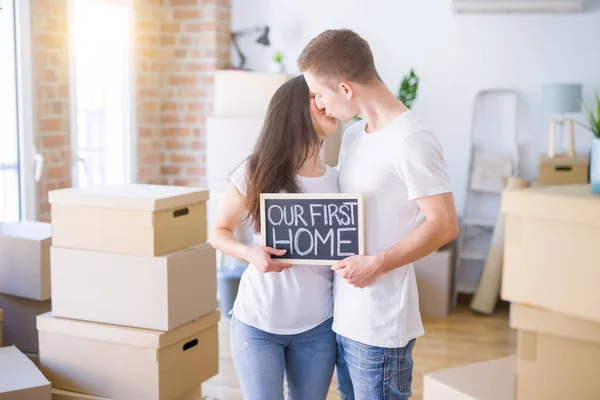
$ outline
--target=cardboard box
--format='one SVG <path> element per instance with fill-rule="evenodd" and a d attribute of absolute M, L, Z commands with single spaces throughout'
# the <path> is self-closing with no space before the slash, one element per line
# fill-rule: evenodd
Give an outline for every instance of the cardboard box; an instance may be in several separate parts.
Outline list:
<path fill-rule="evenodd" d="M 541 155 L 539 163 L 539 182 L 543 184 L 550 185 L 579 184 L 585 184 L 589 182 L 589 156 L 577 155 L 574 157 L 569 157 L 565 155 L 561 155 L 551 158 L 546 155 Z"/>
<path fill-rule="evenodd" d="M 433 253 L 415 262 L 414 266 L 417 282 L 419 297 L 419 305 L 421 316 L 442 317 L 447 317 L 450 313 L 452 302 L 452 288 L 454 264 L 455 244 L 452 242 Z"/>
<path fill-rule="evenodd" d="M 41 365 L 39 357 L 39 354 L 28 353 L 24 353 L 36 366 L 36 367 L 41 369 Z"/>
<path fill-rule="evenodd" d="M 52 400 L 111 400 L 111 399 L 79 393 L 67 391 L 59 389 L 53 388 L 52 391 Z M 199 387 L 195 389 L 176 399 L 177 400 L 201 400 L 202 398 L 201 388 Z"/>
<path fill-rule="evenodd" d="M 520 304 L 511 304 L 510 327 L 518 329 L 517 352 L 518 361 L 517 400 L 542 399 L 547 400 L 562 399 L 595 400 L 600 398 L 600 375 L 598 367 L 600 356 L 600 324 L 553 312 Z"/>
<path fill-rule="evenodd" d="M 14 346 L 0 348 L 0 400 L 51 400 L 51 384 L 28 358 Z"/>
<path fill-rule="evenodd" d="M 207 240 L 206 231 L 206 202 L 209 190 L 194 188 L 169 186 L 133 184 L 129 185 L 102 186 L 87 188 L 76 188 L 55 190 L 49 193 L 49 200 L 51 204 L 53 235 L 53 246 L 58 247 L 136 255 L 158 256 L 203 243 Z"/>
<path fill-rule="evenodd" d="M 423 400 L 515 400 L 516 358 L 512 356 L 507 358 L 461 366 L 424 375 Z"/>
<path fill-rule="evenodd" d="M 505 246 L 501 297 L 505 300 L 537 306 L 554 311 L 600 322 L 600 292 L 597 287 L 600 280 L 600 265 L 598 261 L 598 237 L 600 237 L 600 196 L 590 193 L 590 185 L 563 185 L 507 191 L 502 194 L 502 211 L 505 215 Z"/>
<path fill-rule="evenodd" d="M 139 256 L 68 249 L 52 247 L 51 254 L 53 268 L 52 285 L 54 294 L 52 311 L 54 316 L 104 323 L 156 330 L 169 331 L 197 319 L 217 309 L 216 268 L 216 257 L 215 250 L 209 243 L 200 245 L 157 257 Z"/>
<path fill-rule="evenodd" d="M 207 184 L 211 192 L 216 191 L 223 191 L 223 184 L 226 188 L 231 173 L 249 156 L 255 144 L 263 126 L 264 121 L 264 117 L 208 117 L 206 123 L 206 146 L 211 149 L 206 155 L 206 176 Z"/>
<path fill-rule="evenodd" d="M 0 223 L 0 293 L 22 297 L 40 301 L 50 300 L 51 296 L 49 250 L 51 243 L 52 230 L 50 224 L 41 222 L 26 221 L 17 223 Z"/>
<path fill-rule="evenodd" d="M 219 312 L 215 311 L 209 315 L 168 332 L 163 332 L 58 318 L 49 313 L 39 316 L 37 320 L 40 338 L 40 359 L 43 371 L 55 388 L 109 398 L 156 400 L 174 399 L 187 393 L 218 373 L 218 330 Z"/>
<path fill-rule="evenodd" d="M 236 117 L 255 116 L 264 116 L 273 95 L 278 88 L 289 79 L 288 75 L 281 73 L 271 73 L 255 72 L 235 70 L 217 70 L 214 74 L 213 97 L 213 116 L 222 117 L 232 116 Z"/>
<path fill-rule="evenodd" d="M 36 316 L 52 310 L 51 300 L 42 302 L 13 296 L 0 294 L 0 307 L 3 311 L 4 315 L 2 325 L 4 344 L 6 346 L 15 345 L 21 352 L 37 354 L 39 352 L 38 337 L 38 333 L 36 327 Z"/>

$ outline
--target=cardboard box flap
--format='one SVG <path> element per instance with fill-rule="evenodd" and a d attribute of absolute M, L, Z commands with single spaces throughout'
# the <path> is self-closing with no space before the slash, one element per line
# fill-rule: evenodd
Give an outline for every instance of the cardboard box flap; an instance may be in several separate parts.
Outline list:
<path fill-rule="evenodd" d="M 220 319 L 220 314 L 217 310 L 203 317 L 168 332 L 143 329 L 113 325 L 88 322 L 79 320 L 53 317 L 52 312 L 50 312 L 37 316 L 37 327 L 38 331 L 52 332 L 71 336 L 75 336 L 95 340 L 125 344 L 138 347 L 142 347 L 156 349 L 162 349 L 217 324 Z"/>
<path fill-rule="evenodd" d="M 26 356 L 13 345 L 8 347 L 0 348 L 0 383 L 0 393 L 13 392 L 26 389 L 50 385 L 50 383 L 30 359 Z"/>
<path fill-rule="evenodd" d="M 465 398 L 473 399 L 498 400 L 513 399 L 516 382 L 517 366 L 517 360 L 515 355 L 507 358 L 476 363 L 435 372 L 426 375 L 426 379 L 433 379 L 456 392 L 465 395 Z"/>
<path fill-rule="evenodd" d="M 72 392 L 55 388 L 52 388 L 52 400 L 111 400 L 107 398 L 95 396 L 76 392 Z"/>
<path fill-rule="evenodd" d="M 52 235 L 51 223 L 32 221 L 23 221 L 15 223 L 0 223 L 0 241 L 2 236 L 8 236 L 39 241 L 50 239 Z"/>
<path fill-rule="evenodd" d="M 600 225 L 600 195 L 591 193 L 590 185 L 556 185 L 558 186 L 536 187 L 506 191 L 502 193 L 501 211 L 506 214 L 559 220 L 592 225 Z"/>
<path fill-rule="evenodd" d="M 204 201 L 209 198 L 209 189 L 199 188 L 141 184 L 129 184 L 127 185 L 112 185 L 81 188 L 58 189 L 49 192 L 49 203 L 54 204 L 60 204 L 79 205 L 149 211 L 157 211 L 180 207 Z"/>
<path fill-rule="evenodd" d="M 541 333 L 566 338 L 584 341 L 600 343 L 600 324 L 568 315 L 553 312 L 543 309 L 512 302 L 510 314 L 510 324 L 511 328 L 530 332 Z"/>

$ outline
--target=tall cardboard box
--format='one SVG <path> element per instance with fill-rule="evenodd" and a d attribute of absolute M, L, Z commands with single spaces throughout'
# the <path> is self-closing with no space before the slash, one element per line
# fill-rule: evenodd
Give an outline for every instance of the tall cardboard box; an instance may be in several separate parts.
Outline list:
<path fill-rule="evenodd" d="M 516 362 L 515 356 L 507 358 L 471 364 L 431 373 L 424 376 L 423 400 L 515 400 Z"/>
<path fill-rule="evenodd" d="M 49 193 L 52 214 L 53 246 L 58 247 L 114 253 L 148 256 L 158 256 L 206 242 L 206 201 L 209 195 L 207 189 L 154 185 L 130 184 L 54 190 Z"/>
<path fill-rule="evenodd" d="M 196 388 L 205 381 L 218 373 L 218 330 L 219 312 L 215 311 L 209 315 L 168 332 L 146 330 L 53 317 L 51 312 L 38 317 L 38 326 L 40 338 L 40 360 L 44 374 L 50 379 L 55 388 L 109 398 L 122 399 L 164 400 L 177 398 Z"/>
<path fill-rule="evenodd" d="M 229 70 L 217 70 L 214 75 L 213 96 L 213 115 L 219 117 L 245 117 L 264 116 L 273 95 L 281 85 L 287 81 L 290 77 L 286 74 L 280 73 L 268 73 L 251 71 Z"/>
<path fill-rule="evenodd" d="M 51 243 L 51 225 L 47 223 L 30 221 L 24 221 L 17 223 L 0 223 L 0 293 L 41 301 L 49 300 L 51 296 L 49 250 Z"/>
<path fill-rule="evenodd" d="M 520 304 L 511 304 L 510 326 L 519 330 L 517 344 L 518 370 L 517 387 L 517 400 L 541 399 L 548 400 L 568 399 L 587 400 L 600 400 L 600 371 L 598 367 L 600 356 L 600 324 L 566 315 Z"/>
<path fill-rule="evenodd" d="M 419 260 L 414 262 L 414 266 L 418 289 L 419 297 L 419 305 L 421 316 L 440 317 L 447 317 L 450 313 L 452 302 L 452 289 L 455 253 L 455 243 L 451 242 L 437 251 L 430 254 Z"/>
<path fill-rule="evenodd" d="M 598 239 L 600 235 L 600 196 L 591 193 L 589 185 L 563 185 L 506 191 L 502 195 L 502 211 L 505 215 L 505 247 L 501 296 L 504 300 L 536 306 L 560 313 L 568 314 L 600 323 L 600 291 L 597 286 L 600 281 L 600 263 L 598 259 Z"/>
<path fill-rule="evenodd" d="M 104 323 L 156 330 L 169 331 L 212 312 L 218 307 L 216 289 L 216 255 L 214 249 L 209 243 L 204 244 L 156 257 L 128 255 L 51 247 L 52 268 L 53 306 L 52 311 L 54 316 Z"/>
<path fill-rule="evenodd" d="M 28 358 L 13 345 L 8 347 L 0 348 L 0 400 L 51 400 L 51 384 Z"/>
<path fill-rule="evenodd" d="M 37 301 L 14 296 L 0 294 L 0 309 L 3 309 L 3 325 L 2 329 L 3 333 L 4 345 L 8 346 L 13 345 L 23 352 L 37 354 L 39 351 L 38 336 L 38 332 L 36 328 L 36 317 L 51 310 L 52 306 L 50 301 Z"/>

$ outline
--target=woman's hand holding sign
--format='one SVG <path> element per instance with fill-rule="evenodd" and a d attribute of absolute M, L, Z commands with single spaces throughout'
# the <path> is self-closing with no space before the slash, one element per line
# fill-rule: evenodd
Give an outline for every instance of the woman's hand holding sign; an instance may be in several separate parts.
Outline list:
<path fill-rule="evenodd" d="M 280 272 L 292 266 L 290 265 L 292 264 L 282 263 L 271 258 L 272 255 L 278 256 L 282 256 L 286 253 L 285 249 L 280 250 L 265 246 L 253 246 L 248 248 L 248 250 L 245 259 L 258 269 L 259 271 L 264 273 L 273 272 Z"/>

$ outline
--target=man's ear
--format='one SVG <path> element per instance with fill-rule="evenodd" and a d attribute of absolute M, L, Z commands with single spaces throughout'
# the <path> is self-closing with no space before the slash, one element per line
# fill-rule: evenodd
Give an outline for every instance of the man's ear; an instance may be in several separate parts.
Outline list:
<path fill-rule="evenodd" d="M 349 82 L 340 82 L 339 87 L 343 94 L 345 95 L 348 100 L 352 99 L 354 94 L 354 90 L 352 86 Z"/>

